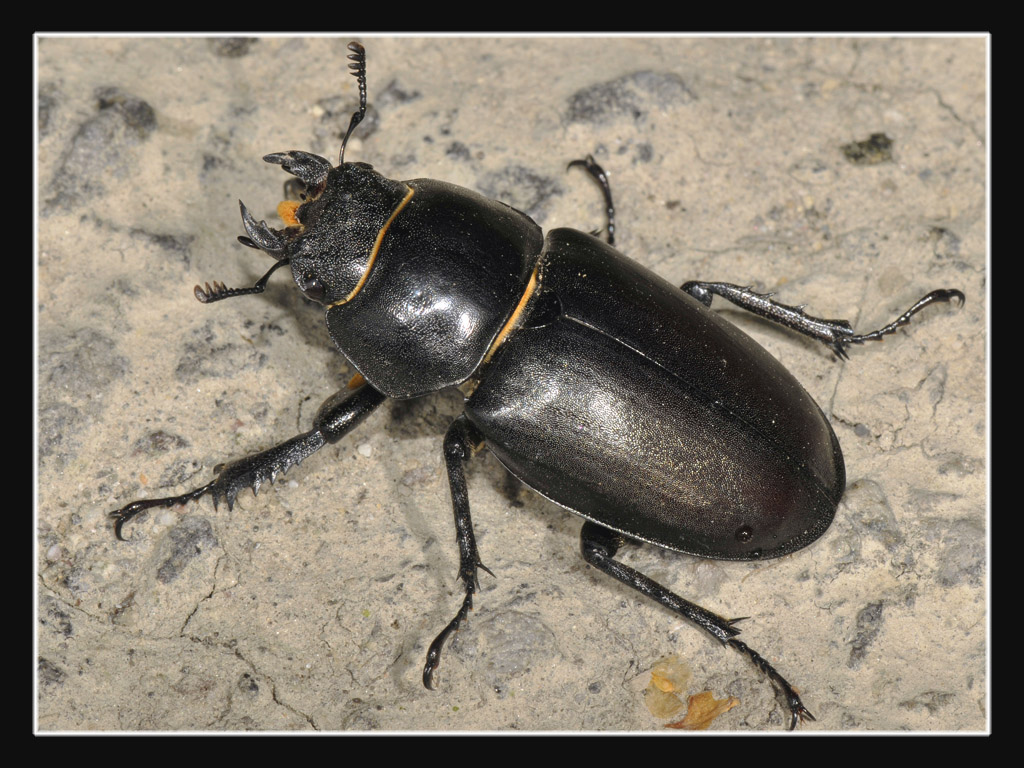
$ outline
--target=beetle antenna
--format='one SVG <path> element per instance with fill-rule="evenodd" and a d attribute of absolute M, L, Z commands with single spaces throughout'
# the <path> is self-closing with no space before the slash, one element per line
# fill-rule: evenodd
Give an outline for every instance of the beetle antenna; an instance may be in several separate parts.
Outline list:
<path fill-rule="evenodd" d="M 271 275 L 280 267 L 290 263 L 290 259 L 281 259 L 274 264 L 263 277 L 261 277 L 253 287 L 244 289 L 228 288 L 221 282 L 215 281 L 212 287 L 209 283 L 205 283 L 205 288 L 198 285 L 194 286 L 194 294 L 197 300 L 203 303 L 210 303 L 232 297 L 262 293 L 264 290 Z M 239 237 L 239 241 L 247 245 L 247 238 Z M 251 247 L 258 247 L 254 243 Z"/>
<path fill-rule="evenodd" d="M 352 53 L 347 56 L 353 62 L 348 64 L 351 74 L 357 78 L 359 86 L 359 109 L 353 114 L 341 148 L 339 159 L 339 168 L 344 162 L 344 155 L 347 142 L 354 129 L 364 118 L 366 111 L 366 57 L 364 47 L 357 42 L 350 42 L 348 48 Z"/>

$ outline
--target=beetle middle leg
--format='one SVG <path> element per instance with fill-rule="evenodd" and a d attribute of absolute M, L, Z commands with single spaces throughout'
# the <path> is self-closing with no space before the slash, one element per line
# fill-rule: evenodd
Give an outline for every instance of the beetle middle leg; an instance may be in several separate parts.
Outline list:
<path fill-rule="evenodd" d="M 881 339 L 909 322 L 912 316 L 931 303 L 955 301 L 962 307 L 965 302 L 965 295 L 958 289 L 938 289 L 932 291 L 920 299 L 909 309 L 893 321 L 880 329 L 863 334 L 855 334 L 849 322 L 845 320 L 817 318 L 806 314 L 802 306 L 790 306 L 774 300 L 771 293 L 757 293 L 749 288 L 728 283 L 689 281 L 680 288 L 710 308 L 713 295 L 717 295 L 746 310 L 822 342 L 829 346 L 838 358 L 848 359 L 846 346 Z"/>
<path fill-rule="evenodd" d="M 605 240 L 610 245 L 614 245 L 615 225 L 615 210 L 607 172 L 594 160 L 593 156 L 588 154 L 584 159 L 574 160 L 568 163 L 567 170 L 573 167 L 582 167 L 601 186 L 606 208 L 606 215 Z M 591 233 L 596 236 L 600 233 L 600 229 Z"/>
<path fill-rule="evenodd" d="M 458 579 L 462 581 L 465 591 L 463 603 L 456 615 L 430 645 L 423 673 L 423 684 L 429 689 L 434 689 L 433 676 L 440 662 L 440 654 L 446 640 L 463 623 L 472 607 L 472 598 L 479 587 L 477 568 L 482 569 L 493 576 L 490 570 L 480 561 L 471 522 L 469 500 L 464 467 L 469 458 L 483 446 L 483 436 L 467 419 L 465 415 L 461 415 L 450 426 L 444 440 L 443 448 L 454 510 L 457 540 L 460 556 Z"/>
<path fill-rule="evenodd" d="M 794 729 L 798 721 L 816 719 L 806 708 L 793 688 L 774 668 L 769 662 L 735 637 L 740 631 L 733 626 L 739 619 L 726 619 L 680 597 L 643 574 L 614 559 L 616 552 L 626 539 L 622 535 L 588 520 L 581 529 L 581 552 L 587 563 L 656 601 L 700 627 L 724 644 L 729 645 L 748 656 L 757 667 L 782 691 L 791 715 L 790 730 Z"/>
<path fill-rule="evenodd" d="M 122 530 L 124 524 L 143 511 L 155 507 L 171 507 L 185 504 L 208 494 L 212 496 L 215 508 L 222 499 L 232 508 L 238 493 L 248 487 L 256 493 L 265 482 L 273 482 L 279 474 L 296 465 L 328 443 L 335 443 L 364 420 L 386 397 L 367 383 L 354 390 L 342 390 L 328 398 L 321 406 L 314 419 L 314 428 L 267 450 L 215 468 L 216 478 L 208 484 L 178 496 L 134 501 L 108 515 L 114 520 L 114 530 L 117 537 L 123 541 Z"/>

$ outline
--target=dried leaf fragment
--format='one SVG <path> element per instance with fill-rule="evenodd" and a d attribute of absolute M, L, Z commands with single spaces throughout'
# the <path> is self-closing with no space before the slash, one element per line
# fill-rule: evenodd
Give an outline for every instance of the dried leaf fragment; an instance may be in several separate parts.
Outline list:
<path fill-rule="evenodd" d="M 689 666 L 674 653 L 659 660 L 652 668 L 651 672 L 652 678 L 650 684 L 665 692 L 681 692 L 685 691 L 692 677 L 692 672 Z"/>
<path fill-rule="evenodd" d="M 676 716 L 684 708 L 684 703 L 675 693 L 685 691 L 692 675 L 689 666 L 676 655 L 672 654 L 661 659 L 653 665 L 651 672 L 651 679 L 644 693 L 645 704 L 652 715 L 664 719 Z"/>
<path fill-rule="evenodd" d="M 734 697 L 729 697 L 717 701 L 710 690 L 688 697 L 689 708 L 687 714 L 682 720 L 673 723 L 665 724 L 667 728 L 691 730 L 706 730 L 716 718 L 738 705 L 740 701 Z"/>
<path fill-rule="evenodd" d="M 662 691 L 652 684 L 644 692 L 644 703 L 651 714 L 655 717 L 662 719 L 672 718 L 680 713 L 685 705 L 675 693 Z"/>

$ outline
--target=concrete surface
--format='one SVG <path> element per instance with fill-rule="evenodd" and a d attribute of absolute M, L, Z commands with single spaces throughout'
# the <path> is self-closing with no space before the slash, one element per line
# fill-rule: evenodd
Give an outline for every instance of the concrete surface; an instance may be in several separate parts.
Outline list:
<path fill-rule="evenodd" d="M 642 701 L 654 662 L 676 652 L 695 670 L 691 691 L 737 696 L 742 704 L 715 721 L 714 729 L 782 731 L 785 712 L 768 684 L 744 658 L 585 565 L 578 554 L 579 519 L 524 489 L 485 453 L 468 474 L 484 574 L 475 612 L 444 655 L 435 693 L 419 682 L 426 647 L 458 608 L 457 551 L 439 445 L 462 399 L 454 392 L 385 405 L 353 435 L 309 460 L 257 498 L 247 493 L 231 513 L 204 500 L 185 509 L 152 512 L 127 527 L 130 543 L 116 542 L 105 515 L 134 498 L 183 492 L 208 480 L 215 464 L 262 449 L 306 429 L 320 402 L 347 381 L 350 370 L 331 345 L 321 315 L 280 272 L 264 295 L 202 306 L 191 295 L 196 282 L 249 286 L 270 262 L 239 244 L 238 197 L 270 222 L 286 175 L 259 159 L 271 151 L 306 149 L 335 159 L 356 98 L 343 39 L 49 38 L 39 41 L 38 463 L 38 729 L 43 730 L 613 730 L 665 732 Z M 370 117 L 350 144 L 346 159 L 370 162 L 391 178 L 437 177 L 485 192 L 530 213 L 543 226 L 599 227 L 603 216 L 597 188 L 565 162 L 590 152 L 608 169 L 618 204 L 619 248 L 675 283 L 700 278 L 749 284 L 820 316 L 846 318 L 864 331 L 885 324 L 934 287 L 960 287 L 969 297 L 962 311 L 938 305 L 883 342 L 853 349 L 850 362 L 836 362 L 825 348 L 717 302 L 714 306 L 790 367 L 831 418 L 845 452 L 849 487 L 831 529 L 811 547 L 783 559 L 754 563 L 707 562 L 645 546 L 627 550 L 627 561 L 690 599 L 727 616 L 746 616 L 742 638 L 796 684 L 817 721 L 800 730 L 983 730 L 986 726 L 986 98 L 985 39 L 361 39 L 368 49 Z M 841 148 L 879 132 L 893 140 L 890 161 L 855 165 Z"/>

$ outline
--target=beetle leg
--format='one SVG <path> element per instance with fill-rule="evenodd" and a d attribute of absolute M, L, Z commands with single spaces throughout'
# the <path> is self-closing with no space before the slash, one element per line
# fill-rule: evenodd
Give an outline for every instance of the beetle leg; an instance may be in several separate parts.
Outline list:
<path fill-rule="evenodd" d="M 456 535 L 460 556 L 458 579 L 462 581 L 465 591 L 465 596 L 461 607 L 456 615 L 429 646 L 423 673 L 423 682 L 426 688 L 434 689 L 433 676 L 439 664 L 441 651 L 446 640 L 463 623 L 472 607 L 472 597 L 479 587 L 477 568 L 482 569 L 493 576 L 490 570 L 480 561 L 472 526 L 464 466 L 469 459 L 483 444 L 483 436 L 462 414 L 452 423 L 446 434 L 443 446 L 455 517 Z"/>
<path fill-rule="evenodd" d="M 651 598 L 700 627 L 724 644 L 729 645 L 748 656 L 753 662 L 784 694 L 791 714 L 790 730 L 794 729 L 798 720 L 815 720 L 803 704 L 792 686 L 761 656 L 735 637 L 740 632 L 732 625 L 741 619 L 728 620 L 680 597 L 646 576 L 614 559 L 616 552 L 625 540 L 624 536 L 588 520 L 584 523 L 581 533 L 581 551 L 586 562 L 594 567 Z"/>
<path fill-rule="evenodd" d="M 690 281 L 680 288 L 710 308 L 713 295 L 717 295 L 748 311 L 825 343 L 839 358 L 848 359 L 846 346 L 872 340 L 879 340 L 909 322 L 912 316 L 928 305 L 937 301 L 957 301 L 961 307 L 965 301 L 964 293 L 956 289 L 937 289 L 924 296 L 895 320 L 884 327 L 866 334 L 855 334 L 849 322 L 844 320 L 817 318 L 806 314 L 802 306 L 785 305 L 772 299 L 772 293 L 760 294 L 747 287 L 724 283 Z"/>
<path fill-rule="evenodd" d="M 597 182 L 602 190 L 606 206 L 606 242 L 610 245 L 614 244 L 615 223 L 614 219 L 615 213 L 608 175 L 589 153 L 585 158 L 572 161 L 567 165 L 567 170 L 575 166 L 583 167 Z M 591 233 L 596 236 L 600 230 Z"/>
<path fill-rule="evenodd" d="M 273 483 L 276 477 L 312 454 L 328 443 L 335 443 L 361 422 L 386 398 L 367 383 L 354 391 L 345 389 L 328 398 L 321 406 L 314 420 L 314 428 L 267 450 L 215 468 L 216 478 L 208 484 L 179 496 L 135 501 L 108 515 L 114 520 L 114 530 L 118 539 L 125 540 L 121 533 L 124 524 L 143 511 L 155 507 L 169 507 L 182 505 L 208 494 L 212 495 L 215 509 L 223 499 L 231 510 L 239 492 L 248 487 L 256 494 L 266 481 Z"/>

